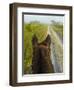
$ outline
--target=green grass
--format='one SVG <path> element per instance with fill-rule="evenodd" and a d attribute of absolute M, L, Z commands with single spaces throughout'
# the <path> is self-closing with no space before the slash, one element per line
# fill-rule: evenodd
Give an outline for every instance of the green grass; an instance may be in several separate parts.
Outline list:
<path fill-rule="evenodd" d="M 59 23 L 52 23 L 51 25 L 54 31 L 59 35 L 62 40 L 63 40 L 63 24 Z"/>

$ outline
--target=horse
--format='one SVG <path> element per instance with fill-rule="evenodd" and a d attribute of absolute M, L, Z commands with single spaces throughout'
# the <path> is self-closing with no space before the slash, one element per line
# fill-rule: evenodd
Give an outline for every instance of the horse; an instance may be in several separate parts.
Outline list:
<path fill-rule="evenodd" d="M 38 40 L 35 34 L 32 39 L 33 52 L 32 63 L 32 73 L 35 74 L 48 73 L 54 73 L 54 69 L 51 59 L 51 47 L 50 49 L 51 43 L 51 39 L 50 35 L 47 35 L 46 39 L 42 42 L 40 43 L 38 43 Z"/>

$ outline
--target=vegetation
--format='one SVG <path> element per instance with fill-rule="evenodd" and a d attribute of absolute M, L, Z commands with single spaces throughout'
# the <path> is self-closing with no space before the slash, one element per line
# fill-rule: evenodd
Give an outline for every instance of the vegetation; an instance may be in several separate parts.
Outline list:
<path fill-rule="evenodd" d="M 59 38 L 63 41 L 63 24 L 59 22 L 52 21 L 52 24 L 51 25 L 54 31 L 58 34 Z"/>

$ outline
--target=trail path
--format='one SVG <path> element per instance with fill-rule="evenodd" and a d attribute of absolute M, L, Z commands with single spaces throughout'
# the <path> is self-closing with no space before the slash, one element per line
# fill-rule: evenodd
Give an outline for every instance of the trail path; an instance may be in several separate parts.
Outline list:
<path fill-rule="evenodd" d="M 64 71 L 63 70 L 63 59 L 62 61 L 63 57 L 63 49 L 62 51 L 63 46 L 61 41 L 59 37 L 50 25 L 48 28 L 48 32 L 47 32 L 51 37 L 52 44 L 51 45 L 51 57 L 52 63 L 54 67 L 54 69 L 56 73 Z"/>

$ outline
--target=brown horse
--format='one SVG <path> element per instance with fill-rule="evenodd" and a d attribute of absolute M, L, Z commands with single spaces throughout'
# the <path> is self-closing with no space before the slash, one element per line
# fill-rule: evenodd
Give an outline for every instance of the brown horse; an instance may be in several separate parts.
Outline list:
<path fill-rule="evenodd" d="M 54 69 L 51 61 L 51 51 L 50 47 L 51 41 L 50 35 L 47 36 L 45 40 L 41 43 L 38 43 L 38 40 L 36 36 L 34 34 L 32 41 L 33 48 L 33 52 L 32 65 L 32 71 L 34 74 L 41 73 L 54 73 Z"/>

